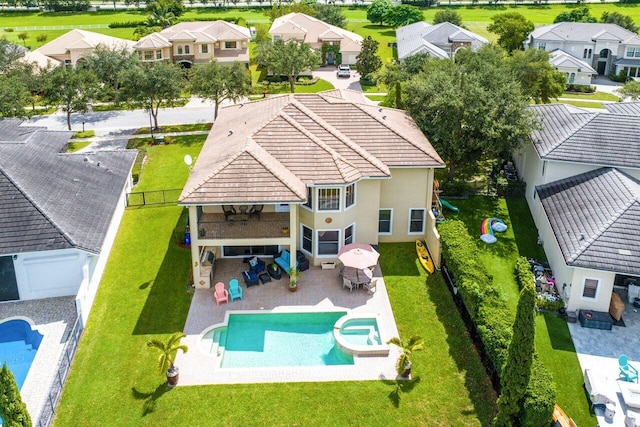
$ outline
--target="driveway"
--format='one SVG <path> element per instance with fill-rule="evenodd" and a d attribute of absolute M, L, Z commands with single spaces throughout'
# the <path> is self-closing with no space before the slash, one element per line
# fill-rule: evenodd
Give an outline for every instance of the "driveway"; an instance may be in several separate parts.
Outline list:
<path fill-rule="evenodd" d="M 336 89 L 349 89 L 362 92 L 362 89 L 359 80 L 359 75 L 356 70 L 352 69 L 350 78 L 337 78 L 337 67 L 333 65 L 328 66 L 324 66 L 314 71 L 312 76 L 323 79 L 333 84 Z"/>

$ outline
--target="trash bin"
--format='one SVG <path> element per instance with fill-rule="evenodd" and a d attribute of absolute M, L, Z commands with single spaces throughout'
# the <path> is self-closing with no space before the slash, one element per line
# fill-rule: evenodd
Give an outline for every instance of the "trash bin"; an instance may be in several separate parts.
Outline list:
<path fill-rule="evenodd" d="M 190 246 L 191 244 L 191 238 L 189 229 L 187 227 L 187 230 L 185 232 L 184 244 L 187 246 Z"/>

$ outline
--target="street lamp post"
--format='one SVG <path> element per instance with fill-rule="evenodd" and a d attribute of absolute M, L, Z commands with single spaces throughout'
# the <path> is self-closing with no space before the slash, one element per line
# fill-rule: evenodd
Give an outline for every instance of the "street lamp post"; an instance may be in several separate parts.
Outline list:
<path fill-rule="evenodd" d="M 153 141 L 154 134 L 153 136 L 152 110 L 152 102 L 151 98 L 148 98 L 149 112 L 150 131 L 151 137 Z"/>

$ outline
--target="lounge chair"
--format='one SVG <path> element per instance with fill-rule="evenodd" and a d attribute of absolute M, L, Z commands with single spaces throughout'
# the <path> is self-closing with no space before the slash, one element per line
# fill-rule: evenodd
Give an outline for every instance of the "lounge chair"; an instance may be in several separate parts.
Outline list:
<path fill-rule="evenodd" d="M 254 256 L 254 257 L 250 258 L 248 262 L 249 266 L 251 272 L 258 274 L 266 269 L 266 263 L 262 260 Z"/>
<path fill-rule="evenodd" d="M 224 286 L 225 286 L 223 282 L 218 282 L 215 286 L 214 295 L 217 306 L 218 305 L 222 302 L 229 302 L 229 295 L 227 291 Z"/>
<path fill-rule="evenodd" d="M 237 279 L 232 279 L 229 284 L 229 294 L 231 302 L 238 298 L 242 300 L 243 299 L 243 295 L 242 288 L 241 288 Z"/>
<path fill-rule="evenodd" d="M 626 381 L 633 382 L 638 382 L 638 370 L 634 367 L 628 363 L 628 357 L 624 354 L 619 357 L 618 362 L 619 360 L 619 365 L 620 377 L 624 378 Z"/>
<path fill-rule="evenodd" d="M 246 286 L 249 287 L 255 285 L 259 285 L 259 281 L 258 274 L 254 272 L 247 271 L 243 271 L 243 273 L 242 273 Z"/>

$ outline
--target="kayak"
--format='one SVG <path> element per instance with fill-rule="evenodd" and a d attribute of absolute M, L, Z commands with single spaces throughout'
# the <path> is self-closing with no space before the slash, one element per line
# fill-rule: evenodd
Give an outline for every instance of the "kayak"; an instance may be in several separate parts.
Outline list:
<path fill-rule="evenodd" d="M 431 274 L 434 272 L 435 268 L 433 261 L 424 242 L 421 240 L 416 240 L 416 251 L 421 264 L 428 273 Z"/>

